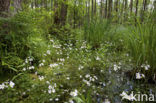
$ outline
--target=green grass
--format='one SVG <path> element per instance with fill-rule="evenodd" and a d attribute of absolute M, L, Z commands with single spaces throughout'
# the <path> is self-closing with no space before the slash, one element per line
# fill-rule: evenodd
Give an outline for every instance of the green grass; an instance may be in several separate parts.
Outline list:
<path fill-rule="evenodd" d="M 126 43 L 128 46 L 129 51 L 134 60 L 134 62 L 135 62 L 137 66 L 141 66 L 143 64 L 149 64 L 151 67 L 151 73 L 155 73 L 154 72 L 152 72 L 156 70 L 156 31 L 155 26 L 156 28 L 155 24 L 151 23 L 151 22 L 143 24 L 141 24 L 138 20 L 138 25 L 135 27 L 131 27 L 131 32 L 128 32 L 130 33 L 124 35 L 124 40 L 125 38 Z"/>
<path fill-rule="evenodd" d="M 90 43 L 94 45 L 98 45 L 104 41 L 105 39 L 105 41 L 109 39 L 109 35 L 108 34 L 110 26 L 110 22 L 106 20 L 92 20 L 92 22 L 91 20 L 89 24 L 88 21 L 86 24 L 85 22 L 84 29 L 84 36 L 85 40 L 86 40 Z"/>

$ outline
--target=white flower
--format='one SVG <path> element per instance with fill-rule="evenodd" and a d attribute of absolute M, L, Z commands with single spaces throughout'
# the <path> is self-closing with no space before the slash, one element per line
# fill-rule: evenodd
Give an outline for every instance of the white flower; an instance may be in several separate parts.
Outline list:
<path fill-rule="evenodd" d="M 44 63 L 40 63 L 39 66 L 40 67 L 44 66 Z"/>
<path fill-rule="evenodd" d="M 117 65 L 114 65 L 114 71 L 117 71 L 118 70 Z"/>
<path fill-rule="evenodd" d="M 78 91 L 75 89 L 74 91 L 70 93 L 71 96 L 76 97 L 78 95 Z"/>
<path fill-rule="evenodd" d="M 45 61 L 46 60 L 42 60 L 43 64 Z"/>
<path fill-rule="evenodd" d="M 87 84 L 89 86 L 92 84 L 88 81 L 84 79 L 83 78 L 83 82 Z"/>
<path fill-rule="evenodd" d="M 48 92 L 49 94 L 54 93 L 56 92 L 54 87 L 50 85 L 49 84 L 48 90 L 49 88 Z"/>
<path fill-rule="evenodd" d="M 136 79 L 146 78 L 145 77 L 145 75 L 144 74 L 136 73 Z"/>
<path fill-rule="evenodd" d="M 96 59 L 97 60 L 101 60 L 101 58 L 97 56 Z"/>
<path fill-rule="evenodd" d="M 69 100 L 69 103 L 74 103 L 74 101 L 73 100 Z"/>
<path fill-rule="evenodd" d="M 71 78 L 68 77 L 65 79 L 69 80 Z"/>
<path fill-rule="evenodd" d="M 145 70 L 149 70 L 150 66 L 151 65 L 146 65 L 145 68 Z"/>
<path fill-rule="evenodd" d="M 80 70 L 84 68 L 84 67 L 80 65 L 78 68 L 78 70 Z"/>
<path fill-rule="evenodd" d="M 142 78 L 145 78 L 145 75 L 143 74 L 141 74 Z"/>
<path fill-rule="evenodd" d="M 60 98 L 56 98 L 55 101 L 58 101 L 59 99 Z"/>
<path fill-rule="evenodd" d="M 26 71 L 26 68 L 23 68 L 23 71 Z"/>
<path fill-rule="evenodd" d="M 49 101 L 52 101 L 54 99 L 50 98 Z"/>
<path fill-rule="evenodd" d="M 30 57 L 29 60 L 31 63 L 33 60 L 33 58 Z"/>
<path fill-rule="evenodd" d="M 5 88 L 5 84 L 3 82 L 0 86 L 0 90 Z"/>
<path fill-rule="evenodd" d="M 39 80 L 42 81 L 44 78 L 44 76 L 39 76 Z"/>
<path fill-rule="evenodd" d="M 89 78 L 91 76 L 88 74 L 84 77 Z"/>
<path fill-rule="evenodd" d="M 52 39 L 49 41 L 54 42 Z"/>
<path fill-rule="evenodd" d="M 10 82 L 9 84 L 12 89 L 15 85 L 15 83 L 11 81 Z"/>
<path fill-rule="evenodd" d="M 112 103 L 107 99 L 105 99 L 104 103 Z"/>
<path fill-rule="evenodd" d="M 45 82 L 48 84 L 50 84 L 50 82 L 48 81 Z"/>
<path fill-rule="evenodd" d="M 55 63 L 54 64 L 50 64 L 51 69 L 53 67 L 57 67 L 59 65 Z"/>
<path fill-rule="evenodd" d="M 52 92 L 51 88 L 49 91 L 48 89 L 48 93 L 51 94 Z"/>
<path fill-rule="evenodd" d="M 36 67 L 32 66 L 28 68 L 30 69 L 28 70 L 34 69 Z"/>
<path fill-rule="evenodd" d="M 136 73 L 136 79 L 141 79 L 141 74 L 140 73 Z"/>
<path fill-rule="evenodd" d="M 38 74 L 36 70 L 35 75 L 37 75 Z"/>
<path fill-rule="evenodd" d="M 51 55 L 49 54 L 51 54 L 50 50 L 47 50 L 47 54 Z"/>
<path fill-rule="evenodd" d="M 59 60 L 62 62 L 64 62 L 66 60 L 63 58 Z"/>
<path fill-rule="evenodd" d="M 48 88 L 49 89 L 53 89 L 54 87 L 53 88 L 50 84 Z"/>
<path fill-rule="evenodd" d="M 98 78 L 95 76 L 94 77 L 97 81 Z"/>
<path fill-rule="evenodd" d="M 96 80 L 94 78 L 90 78 L 92 79 L 90 80 L 94 82 Z"/>
<path fill-rule="evenodd" d="M 28 60 L 26 58 L 25 61 L 26 65 L 28 62 Z"/>
<path fill-rule="evenodd" d="M 120 69 L 120 66 L 117 66 L 115 63 L 114 65 L 114 71 L 118 71 L 116 70 Z"/>

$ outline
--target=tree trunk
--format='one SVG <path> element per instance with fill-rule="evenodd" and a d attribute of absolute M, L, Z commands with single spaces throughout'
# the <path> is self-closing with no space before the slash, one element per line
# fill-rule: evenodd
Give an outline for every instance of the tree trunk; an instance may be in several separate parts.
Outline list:
<path fill-rule="evenodd" d="M 115 10 L 117 14 L 118 12 L 118 2 L 120 1 L 116 0 L 115 5 Z"/>
<path fill-rule="evenodd" d="M 96 17 L 96 0 L 95 0 L 95 4 L 94 2 L 95 5 L 94 14 Z"/>
<path fill-rule="evenodd" d="M 0 16 L 3 17 L 7 17 L 7 14 L 5 14 L 9 12 L 10 3 L 10 0 L 0 0 Z"/>
<path fill-rule="evenodd" d="M 88 23 L 90 20 L 90 0 L 88 2 Z"/>
<path fill-rule="evenodd" d="M 61 8 L 62 9 L 58 10 L 58 2 L 59 1 L 55 0 L 55 5 L 54 3 L 55 7 L 55 11 L 54 9 L 55 13 L 54 20 L 54 24 L 62 26 L 64 26 L 66 21 L 67 11 L 67 7 L 68 7 L 66 3 L 66 0 L 64 0 L 61 4 Z"/>
<path fill-rule="evenodd" d="M 76 0 L 74 2 L 74 28 L 76 28 Z"/>
<path fill-rule="evenodd" d="M 31 8 L 33 9 L 34 8 L 34 4 L 33 0 L 31 0 Z"/>
<path fill-rule="evenodd" d="M 128 20 L 127 19 L 127 0 L 125 0 L 125 4 L 124 11 L 124 21 Z"/>
<path fill-rule="evenodd" d="M 114 6 L 117 18 L 116 22 L 118 22 L 118 15 L 119 17 L 118 13 L 119 5 L 119 0 L 116 0 Z"/>
<path fill-rule="evenodd" d="M 131 0 L 130 5 L 130 15 L 132 15 L 133 9 L 133 0 Z"/>
<path fill-rule="evenodd" d="M 100 13 L 102 19 L 103 17 L 103 0 L 101 0 L 101 4 Z"/>
<path fill-rule="evenodd" d="M 92 17 L 93 19 L 94 11 L 94 1 L 92 0 Z"/>
<path fill-rule="evenodd" d="M 112 10 L 112 0 L 109 0 L 109 4 L 108 8 L 109 6 L 108 11 L 108 18 L 111 18 Z"/>
<path fill-rule="evenodd" d="M 137 20 L 138 12 L 138 6 L 139 2 L 140 1 L 136 0 L 136 5 L 135 18 L 135 24 L 137 24 Z"/>
<path fill-rule="evenodd" d="M 62 26 L 65 25 L 67 15 L 67 11 L 68 5 L 66 3 L 67 0 L 63 0 L 65 1 L 61 4 L 61 15 L 60 13 L 61 17 L 61 24 Z"/>
<path fill-rule="evenodd" d="M 106 0 L 105 11 L 105 18 L 107 18 L 107 11 L 108 1 Z"/>
<path fill-rule="evenodd" d="M 147 7 L 147 0 L 143 0 L 143 2 L 141 14 L 141 20 L 143 23 L 145 15 L 145 14 Z"/>
<path fill-rule="evenodd" d="M 48 8 L 47 7 L 47 0 L 44 0 L 44 7 L 47 11 Z"/>
<path fill-rule="evenodd" d="M 14 9 L 14 13 L 15 15 L 18 11 L 19 10 L 23 9 L 22 8 L 22 0 L 14 0 L 13 5 Z"/>
<path fill-rule="evenodd" d="M 121 21 L 121 25 L 123 21 L 123 17 L 124 7 L 124 0 L 123 0 L 121 8 L 121 16 L 120 14 Z"/>
<path fill-rule="evenodd" d="M 55 13 L 54 18 L 54 24 L 58 25 L 60 20 L 59 21 L 59 16 L 58 5 L 58 1 L 56 0 L 54 0 L 54 15 Z"/>

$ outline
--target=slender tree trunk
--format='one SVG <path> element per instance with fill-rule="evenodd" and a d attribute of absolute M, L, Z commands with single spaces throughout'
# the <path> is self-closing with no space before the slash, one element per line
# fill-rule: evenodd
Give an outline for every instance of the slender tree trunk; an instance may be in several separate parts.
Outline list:
<path fill-rule="evenodd" d="M 105 18 L 107 18 L 107 12 L 108 0 L 106 0 L 105 11 Z"/>
<path fill-rule="evenodd" d="M 58 4 L 58 1 L 56 0 L 54 0 L 54 15 L 55 13 L 54 18 L 54 24 L 59 25 L 59 20 L 60 22 L 59 17 Z"/>
<path fill-rule="evenodd" d="M 93 19 L 94 11 L 94 0 L 92 0 L 92 17 Z"/>
<path fill-rule="evenodd" d="M 102 19 L 103 17 L 103 0 L 101 0 L 101 4 L 100 13 Z"/>
<path fill-rule="evenodd" d="M 138 12 L 138 8 L 139 0 L 136 0 L 136 5 L 135 18 L 135 24 L 137 24 L 137 20 Z"/>
<path fill-rule="evenodd" d="M 90 20 L 90 0 L 88 2 L 88 23 Z"/>
<path fill-rule="evenodd" d="M 121 24 L 123 22 L 123 18 L 124 6 L 124 0 L 123 0 L 121 8 L 121 14 L 120 16 L 121 20 Z"/>
<path fill-rule="evenodd" d="M 118 4 L 119 0 L 116 0 L 115 5 L 115 10 L 117 14 L 118 12 Z"/>
<path fill-rule="evenodd" d="M 37 0 L 35 0 L 35 8 L 37 8 Z"/>
<path fill-rule="evenodd" d="M 108 18 L 111 18 L 112 12 L 112 0 L 109 0 L 109 4 L 108 8 L 109 6 L 108 11 Z"/>
<path fill-rule="evenodd" d="M 76 28 L 76 0 L 74 2 L 74 28 Z"/>
<path fill-rule="evenodd" d="M 95 5 L 94 9 L 95 7 L 94 12 L 95 17 L 96 15 L 96 8 L 97 10 L 96 5 L 96 0 L 95 0 L 95 4 L 94 2 Z"/>
<path fill-rule="evenodd" d="M 44 0 L 44 6 L 46 10 L 48 9 L 47 6 L 47 0 Z"/>
<path fill-rule="evenodd" d="M 131 0 L 130 3 L 130 13 L 132 16 L 133 8 L 133 0 Z"/>
<path fill-rule="evenodd" d="M 31 8 L 33 9 L 34 8 L 34 4 L 33 0 L 31 0 Z"/>
<path fill-rule="evenodd" d="M 51 23 L 53 20 L 52 21 L 52 16 L 53 6 L 53 0 L 51 0 Z"/>
<path fill-rule="evenodd" d="M 115 22 L 118 22 L 118 14 L 119 4 L 119 0 L 116 0 L 115 3 L 115 5 L 114 6 L 117 18 L 117 21 Z"/>
<path fill-rule="evenodd" d="M 55 0 L 55 13 L 54 20 L 54 24 L 56 24 L 60 26 L 64 26 L 66 21 L 67 13 L 67 8 L 68 6 L 66 2 L 68 1 L 66 0 L 64 0 L 61 4 L 61 8 L 62 9 L 58 10 L 58 2 L 59 1 Z"/>
<path fill-rule="evenodd" d="M 125 0 L 125 4 L 124 11 L 124 21 L 128 20 L 127 19 L 127 11 L 128 13 L 127 8 L 127 0 Z"/>
<path fill-rule="evenodd" d="M 147 0 L 143 0 L 143 2 L 141 14 L 141 20 L 143 23 L 145 15 L 145 14 L 147 7 Z"/>
<path fill-rule="evenodd" d="M 154 2 L 154 10 L 156 13 L 156 0 Z"/>
<path fill-rule="evenodd" d="M 85 9 L 86 13 L 86 20 L 90 19 L 88 17 L 88 4 L 86 0 L 85 4 L 86 10 Z"/>
<path fill-rule="evenodd" d="M 0 0 L 0 16 L 2 17 L 6 17 L 8 15 L 6 13 L 10 12 L 9 11 L 10 4 L 10 0 Z"/>

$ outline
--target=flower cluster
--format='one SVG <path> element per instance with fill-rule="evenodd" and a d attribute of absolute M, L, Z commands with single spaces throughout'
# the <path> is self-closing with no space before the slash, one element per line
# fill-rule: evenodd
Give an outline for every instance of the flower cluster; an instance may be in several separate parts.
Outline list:
<path fill-rule="evenodd" d="M 136 72 L 136 79 L 146 78 L 145 77 L 145 75 L 138 72 L 137 74 Z"/>
<path fill-rule="evenodd" d="M 146 70 L 149 70 L 150 66 L 151 65 L 146 64 L 148 65 L 145 64 L 143 64 L 140 66 Z"/>
<path fill-rule="evenodd" d="M 32 70 L 36 68 L 32 65 L 31 65 L 34 59 L 31 57 L 27 57 L 25 60 L 25 64 L 24 62 L 25 68 L 24 66 L 23 71 L 30 70 Z"/>
<path fill-rule="evenodd" d="M 54 93 L 56 92 L 55 87 L 56 89 L 56 84 L 55 82 L 54 86 L 50 85 L 48 87 L 48 92 L 49 94 Z"/>
<path fill-rule="evenodd" d="M 57 67 L 59 65 L 56 63 L 51 64 L 49 65 L 51 69 L 52 68 Z"/>
<path fill-rule="evenodd" d="M 0 90 L 2 90 L 9 87 L 13 88 L 15 85 L 15 83 L 11 81 L 7 82 L 5 82 L 1 84 L 0 85 Z"/>
<path fill-rule="evenodd" d="M 116 71 L 120 69 L 121 67 L 115 64 L 114 65 L 114 71 Z"/>
<path fill-rule="evenodd" d="M 78 91 L 75 89 L 74 91 L 70 92 L 70 95 L 74 97 L 76 97 L 78 95 Z"/>

